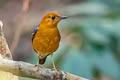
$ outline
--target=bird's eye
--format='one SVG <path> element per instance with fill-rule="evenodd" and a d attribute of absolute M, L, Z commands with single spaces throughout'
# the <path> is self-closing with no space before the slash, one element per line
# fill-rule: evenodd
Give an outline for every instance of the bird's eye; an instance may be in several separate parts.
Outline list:
<path fill-rule="evenodd" d="M 53 20 L 57 17 L 54 16 L 52 16 L 51 19 Z"/>

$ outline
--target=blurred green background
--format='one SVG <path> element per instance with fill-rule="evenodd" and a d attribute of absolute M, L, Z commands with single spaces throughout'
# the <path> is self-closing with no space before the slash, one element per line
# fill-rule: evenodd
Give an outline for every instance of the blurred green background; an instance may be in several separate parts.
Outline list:
<path fill-rule="evenodd" d="M 43 15 L 48 12 L 57 12 L 61 14 L 62 15 L 69 16 L 69 18 L 65 20 L 60 22 L 58 26 L 61 33 L 62 38 L 59 49 L 54 53 L 55 59 L 55 63 L 58 69 L 78 75 L 87 78 L 91 80 L 120 80 L 120 0 L 48 0 L 0 0 L 0 19 L 3 20 L 4 24 L 4 31 L 9 45 L 13 54 L 13 58 L 14 60 L 18 60 L 25 61 L 34 64 L 38 63 L 37 62 L 37 55 L 34 51 L 32 47 L 31 34 L 34 29 L 36 25 L 38 25 Z M 48 57 L 46 62 L 43 66 L 51 68 L 51 62 L 49 57 Z M 29 79 L 20 77 L 20 80 L 31 80 Z"/>

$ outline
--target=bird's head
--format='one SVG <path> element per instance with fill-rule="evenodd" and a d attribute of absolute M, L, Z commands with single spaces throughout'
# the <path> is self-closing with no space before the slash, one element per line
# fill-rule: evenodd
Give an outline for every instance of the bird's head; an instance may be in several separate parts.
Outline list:
<path fill-rule="evenodd" d="M 53 12 L 54 13 L 48 13 L 42 18 L 44 19 L 42 19 L 40 24 L 46 25 L 50 27 L 54 26 L 58 26 L 57 25 L 59 22 L 60 21 L 63 19 L 66 19 L 68 17 L 66 16 L 61 16 L 57 13 Z"/>

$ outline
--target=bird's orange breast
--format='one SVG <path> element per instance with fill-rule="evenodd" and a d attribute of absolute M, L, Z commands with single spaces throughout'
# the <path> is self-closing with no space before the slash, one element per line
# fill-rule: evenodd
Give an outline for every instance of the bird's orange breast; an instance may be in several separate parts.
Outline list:
<path fill-rule="evenodd" d="M 36 52 L 40 54 L 44 54 L 48 55 L 56 51 L 59 45 L 60 39 L 60 35 L 58 30 L 57 27 L 53 27 L 55 28 L 47 28 L 43 29 L 45 28 L 40 28 L 35 35 L 35 36 L 32 43 L 33 45 L 33 49 L 34 47 L 35 51 L 38 51 Z"/>

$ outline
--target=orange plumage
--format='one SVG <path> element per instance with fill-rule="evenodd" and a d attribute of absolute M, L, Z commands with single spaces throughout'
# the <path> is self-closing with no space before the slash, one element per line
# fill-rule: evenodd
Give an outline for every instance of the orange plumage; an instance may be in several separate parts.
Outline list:
<path fill-rule="evenodd" d="M 64 16 L 64 17 L 59 15 L 58 13 L 49 13 L 45 15 L 41 21 L 39 26 L 35 33 L 33 35 L 32 43 L 34 50 L 38 53 L 39 57 L 39 64 L 43 64 L 45 61 L 46 57 L 54 52 L 58 49 L 60 41 L 60 35 L 59 31 L 57 27 L 58 22 L 62 19 L 63 19 L 67 18 Z"/>

